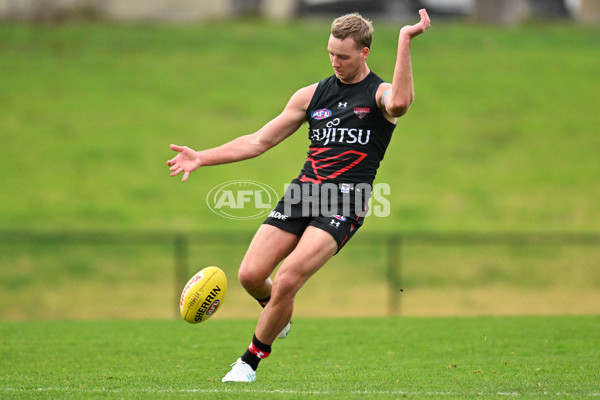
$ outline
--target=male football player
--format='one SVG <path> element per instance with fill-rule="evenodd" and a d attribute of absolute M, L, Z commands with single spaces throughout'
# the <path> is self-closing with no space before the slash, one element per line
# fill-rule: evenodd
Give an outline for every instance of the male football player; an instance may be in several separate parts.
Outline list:
<path fill-rule="evenodd" d="M 362 224 L 370 189 L 399 117 L 407 112 L 414 98 L 413 76 L 410 53 L 410 41 L 430 28 L 430 21 L 426 10 L 421 9 L 419 23 L 402 27 L 399 34 L 397 56 L 391 84 L 384 81 L 370 70 L 366 62 L 370 52 L 373 29 L 371 22 L 356 13 L 334 19 L 327 47 L 334 74 L 319 82 L 300 89 L 294 93 L 281 114 L 254 133 L 239 137 L 219 147 L 197 151 L 182 146 L 170 145 L 178 154 L 167 163 L 173 176 L 183 173 L 182 181 L 186 181 L 191 173 L 200 167 L 235 162 L 259 156 L 297 131 L 304 122 L 308 122 L 310 143 L 307 159 L 299 175 L 293 180 L 284 196 L 256 233 L 239 268 L 238 278 L 245 290 L 263 306 L 251 343 L 245 353 L 233 364 L 230 372 L 225 375 L 222 382 L 255 382 L 258 363 L 271 354 L 271 346 L 277 337 L 285 337 L 289 331 L 295 296 L 306 281 L 343 247 Z M 328 204 L 307 204 L 328 197 Z M 321 196 L 321 190 L 326 187 L 331 196 Z M 271 275 L 282 261 L 272 280 Z"/>

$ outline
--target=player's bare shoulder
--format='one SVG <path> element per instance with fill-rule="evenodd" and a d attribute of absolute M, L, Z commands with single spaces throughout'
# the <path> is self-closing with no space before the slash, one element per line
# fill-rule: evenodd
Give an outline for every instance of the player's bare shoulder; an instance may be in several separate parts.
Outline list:
<path fill-rule="evenodd" d="M 302 123 L 306 122 L 306 113 L 316 89 L 317 83 L 297 90 L 291 97 L 286 106 L 282 114 L 277 118 L 279 118 L 297 125 L 294 130 L 298 128 Z"/>
<path fill-rule="evenodd" d="M 290 100 L 290 105 L 299 108 L 305 112 L 308 108 L 308 107 L 317 88 L 318 83 L 314 83 L 314 84 L 304 87 L 296 91 Z"/>

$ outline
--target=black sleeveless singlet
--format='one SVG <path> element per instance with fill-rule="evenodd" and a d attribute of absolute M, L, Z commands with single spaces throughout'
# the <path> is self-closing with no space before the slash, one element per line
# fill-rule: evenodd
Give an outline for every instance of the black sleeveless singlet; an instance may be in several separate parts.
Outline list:
<path fill-rule="evenodd" d="M 378 88 L 384 81 L 372 71 L 365 79 L 358 83 L 350 85 L 342 83 L 334 75 L 324 80 L 320 81 L 307 110 L 307 117 L 309 124 L 308 136 L 311 141 L 306 162 L 298 178 L 302 182 L 307 182 L 316 184 L 327 183 L 355 185 L 361 183 L 372 185 L 378 168 L 390 141 L 395 125 L 385 118 L 378 107 L 375 96 Z"/>
<path fill-rule="evenodd" d="M 329 199 L 334 213 L 351 218 L 360 223 L 367 210 L 367 204 L 378 167 L 383 158 L 396 125 L 388 121 L 383 115 L 376 102 L 376 93 L 383 80 L 372 71 L 364 80 L 355 84 L 344 84 L 334 75 L 319 82 L 306 113 L 309 124 L 308 136 L 311 142 L 305 163 L 298 177 L 292 181 L 292 186 L 302 186 L 303 202 L 312 201 L 316 198 Z M 286 196 L 290 196 L 290 187 Z"/>

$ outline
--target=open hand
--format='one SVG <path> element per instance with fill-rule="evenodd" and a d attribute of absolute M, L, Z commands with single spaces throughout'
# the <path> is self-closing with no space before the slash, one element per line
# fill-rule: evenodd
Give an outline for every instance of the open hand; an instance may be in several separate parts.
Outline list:
<path fill-rule="evenodd" d="M 170 148 L 180 153 L 172 159 L 167 161 L 167 165 L 170 166 L 171 176 L 175 176 L 182 172 L 184 173 L 182 180 L 184 183 L 188 178 L 190 173 L 197 169 L 201 164 L 201 159 L 197 152 L 186 146 L 178 146 L 171 143 Z"/>

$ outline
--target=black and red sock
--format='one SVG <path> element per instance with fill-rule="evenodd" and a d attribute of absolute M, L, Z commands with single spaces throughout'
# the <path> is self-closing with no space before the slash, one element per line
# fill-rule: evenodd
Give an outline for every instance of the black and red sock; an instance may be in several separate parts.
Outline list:
<path fill-rule="evenodd" d="M 258 365 L 261 360 L 269 356 L 271 352 L 271 345 L 267 345 L 259 341 L 256 337 L 256 335 L 253 335 L 253 338 L 246 352 L 242 355 L 241 359 L 249 365 L 250 365 L 252 369 L 256 371 Z"/>
<path fill-rule="evenodd" d="M 262 308 L 265 308 L 266 306 L 269 302 L 271 298 L 270 294 L 267 298 L 263 299 L 256 299 L 259 304 L 260 304 Z"/>

